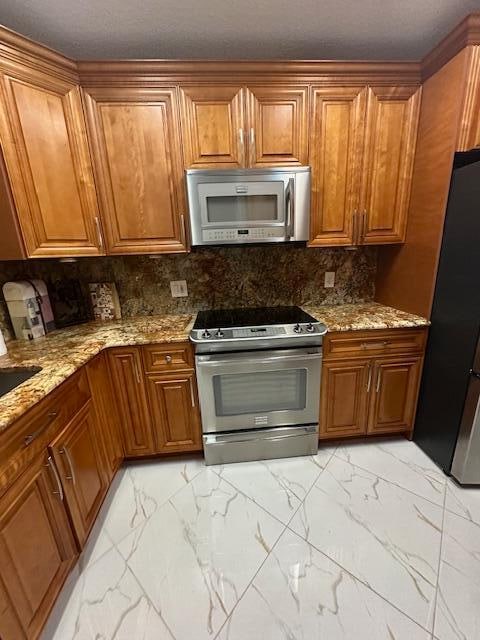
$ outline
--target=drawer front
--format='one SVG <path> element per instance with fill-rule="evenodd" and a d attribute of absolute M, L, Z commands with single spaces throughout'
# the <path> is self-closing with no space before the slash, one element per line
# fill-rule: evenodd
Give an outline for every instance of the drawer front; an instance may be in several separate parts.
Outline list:
<path fill-rule="evenodd" d="M 87 378 L 83 370 L 73 376 L 36 405 L 9 428 L 4 433 L 0 439 L 0 495 L 4 492 L 14 479 L 19 476 L 31 460 L 48 445 L 51 440 L 55 437 L 85 404 L 91 398 Z"/>
<path fill-rule="evenodd" d="M 188 343 L 170 343 L 172 344 L 151 345 L 143 347 L 143 357 L 145 370 L 147 373 L 166 372 L 184 370 L 190 370 L 194 368 L 194 360 L 192 346 Z"/>
<path fill-rule="evenodd" d="M 386 331 L 382 330 L 342 332 L 327 334 L 324 342 L 323 359 L 332 359 L 358 357 L 391 355 L 415 353 L 422 353 L 425 347 L 427 328 L 420 329 L 402 329 Z"/>

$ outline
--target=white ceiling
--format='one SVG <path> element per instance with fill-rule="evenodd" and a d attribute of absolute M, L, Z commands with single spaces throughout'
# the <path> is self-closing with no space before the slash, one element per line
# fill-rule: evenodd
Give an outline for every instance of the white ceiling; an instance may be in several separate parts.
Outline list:
<path fill-rule="evenodd" d="M 480 9 L 480 0 L 135 0 L 0 0 L 0 22 L 6 26 L 31 37 L 77 59 L 110 58 L 211 58 L 234 59 L 265 58 L 332 59 L 420 59 L 468 13 Z"/>

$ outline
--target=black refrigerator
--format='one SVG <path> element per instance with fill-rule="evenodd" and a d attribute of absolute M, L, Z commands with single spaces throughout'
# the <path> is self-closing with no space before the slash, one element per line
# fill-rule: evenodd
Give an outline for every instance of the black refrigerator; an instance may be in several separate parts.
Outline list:
<path fill-rule="evenodd" d="M 414 434 L 414 440 L 445 472 L 452 475 L 460 484 L 480 484 L 480 206 L 480 149 L 455 155 L 433 304 L 431 320 Z"/>

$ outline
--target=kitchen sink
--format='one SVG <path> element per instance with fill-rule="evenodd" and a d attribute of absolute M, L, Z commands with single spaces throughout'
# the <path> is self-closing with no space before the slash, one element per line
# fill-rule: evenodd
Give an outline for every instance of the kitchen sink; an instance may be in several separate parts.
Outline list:
<path fill-rule="evenodd" d="M 10 368 L 0 369 L 0 397 L 6 394 L 33 376 L 41 370 L 41 367 L 34 367 L 22 368 Z"/>

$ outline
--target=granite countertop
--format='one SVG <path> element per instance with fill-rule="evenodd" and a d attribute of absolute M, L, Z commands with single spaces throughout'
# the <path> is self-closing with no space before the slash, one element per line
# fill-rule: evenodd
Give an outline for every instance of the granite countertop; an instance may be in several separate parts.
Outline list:
<path fill-rule="evenodd" d="M 187 340 L 194 319 L 194 315 L 162 315 L 158 316 L 140 316 L 117 321 L 103 322 L 93 322 L 57 331 L 31 342 L 15 341 L 8 342 L 8 354 L 0 357 L 0 368 L 40 366 L 42 370 L 25 382 L 0 398 L 0 433 L 24 413 L 57 387 L 102 350 L 110 347 L 140 345 L 165 342 L 182 342 Z M 426 319 L 374 303 L 327 306 L 303 306 L 304 310 L 326 324 L 330 331 L 362 330 L 425 326 L 429 324 Z"/>

